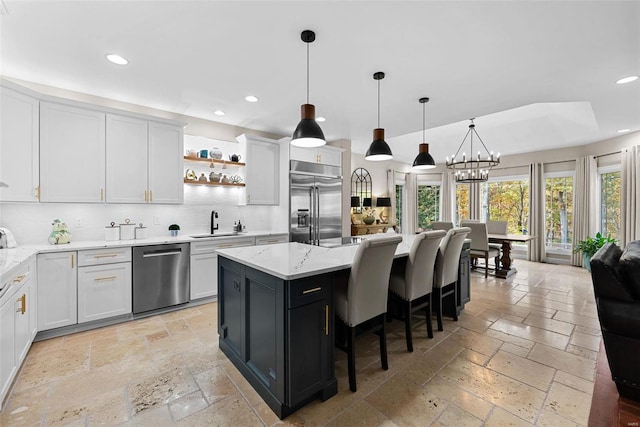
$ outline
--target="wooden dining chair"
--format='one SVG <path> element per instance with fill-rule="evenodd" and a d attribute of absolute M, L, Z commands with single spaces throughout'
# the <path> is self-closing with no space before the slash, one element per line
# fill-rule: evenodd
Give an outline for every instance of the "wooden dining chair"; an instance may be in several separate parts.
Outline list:
<path fill-rule="evenodd" d="M 388 370 L 386 343 L 386 328 L 385 313 L 386 315 L 390 272 L 397 245 L 402 241 L 402 237 L 398 235 L 385 236 L 363 240 L 357 248 L 349 275 L 347 280 L 338 276 L 336 280 L 335 295 L 335 310 L 338 318 L 347 328 L 345 349 L 340 342 L 338 346 L 347 352 L 349 383 L 351 391 L 356 392 L 355 349 L 356 326 L 371 321 L 365 332 L 378 332 L 380 343 L 380 353 L 382 368 Z"/>
<path fill-rule="evenodd" d="M 461 251 L 465 239 L 472 230 L 467 227 L 462 227 L 450 229 L 440 243 L 438 252 L 436 258 L 436 266 L 433 292 L 439 332 L 443 330 L 442 315 L 443 317 L 443 301 L 447 296 L 451 302 L 451 306 L 454 320 L 458 321 L 457 312 L 457 285 Z"/>
<path fill-rule="evenodd" d="M 431 320 L 432 302 L 432 293 L 436 258 L 440 242 L 447 233 L 442 230 L 424 232 L 416 236 L 407 258 L 403 262 L 395 263 L 392 269 L 389 284 L 390 297 L 399 302 L 402 307 L 402 314 L 404 319 L 407 348 L 408 352 L 413 352 L 411 318 L 414 311 L 425 309 L 426 315 L 427 334 L 429 338 L 433 338 L 433 332 Z"/>

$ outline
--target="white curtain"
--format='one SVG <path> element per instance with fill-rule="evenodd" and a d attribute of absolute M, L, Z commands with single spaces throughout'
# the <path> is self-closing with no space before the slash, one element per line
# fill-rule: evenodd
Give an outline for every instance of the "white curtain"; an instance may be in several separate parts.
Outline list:
<path fill-rule="evenodd" d="M 574 186 L 573 230 L 573 242 L 575 243 L 595 234 L 596 230 L 596 223 L 597 195 L 596 191 L 597 181 L 597 164 L 594 156 L 586 156 L 576 160 L 576 166 Z M 583 266 L 583 260 L 582 253 L 572 253 L 572 265 L 577 266 Z"/>
<path fill-rule="evenodd" d="M 417 229 L 417 175 L 413 173 L 406 173 L 406 180 L 406 219 L 407 223 L 402 232 L 406 234 L 414 234 Z"/>
<path fill-rule="evenodd" d="M 452 174 L 446 170 L 442 175 L 441 189 L 440 194 L 441 199 L 440 208 L 440 221 L 453 221 L 453 198 L 452 193 L 454 186 L 452 182 Z"/>
<path fill-rule="evenodd" d="M 640 180 L 640 146 L 635 146 L 622 151 L 621 180 L 621 228 L 620 245 L 622 248 L 626 247 L 627 243 L 640 238 L 640 215 L 637 213 L 640 208 L 640 186 L 637 180 Z"/>
<path fill-rule="evenodd" d="M 528 259 L 531 261 L 544 262 L 546 258 L 544 229 L 545 227 L 545 196 L 544 165 L 541 163 L 532 163 L 529 167 L 529 180 L 530 184 L 529 207 L 530 211 L 528 225 L 528 234 L 536 237 L 529 242 L 529 248 Z"/>
<path fill-rule="evenodd" d="M 476 220 L 480 220 L 480 184 L 476 182 L 469 184 L 469 219 Z"/>
<path fill-rule="evenodd" d="M 387 172 L 387 193 L 391 200 L 391 205 L 389 213 L 389 218 L 387 222 L 395 224 L 396 212 L 396 202 L 395 179 L 395 170 L 389 169 Z"/>

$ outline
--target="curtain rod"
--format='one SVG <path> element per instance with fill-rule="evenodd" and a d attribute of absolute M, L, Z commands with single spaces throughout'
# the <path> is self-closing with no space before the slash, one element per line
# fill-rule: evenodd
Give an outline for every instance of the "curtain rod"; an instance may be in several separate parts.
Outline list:
<path fill-rule="evenodd" d="M 594 159 L 598 159 L 598 158 L 621 153 L 620 149 L 619 151 L 612 152 L 600 155 L 594 156 L 593 157 Z"/>

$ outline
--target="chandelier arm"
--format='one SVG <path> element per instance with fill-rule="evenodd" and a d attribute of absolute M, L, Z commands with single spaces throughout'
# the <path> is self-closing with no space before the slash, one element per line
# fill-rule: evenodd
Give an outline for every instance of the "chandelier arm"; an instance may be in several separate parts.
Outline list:
<path fill-rule="evenodd" d="M 474 128 L 474 132 L 484 148 L 486 153 L 489 155 L 490 155 L 490 153 L 483 141 L 475 129 Z"/>
<path fill-rule="evenodd" d="M 454 163 L 453 159 L 455 159 L 459 153 L 465 142 L 471 130 L 470 128 L 467 133 L 463 139 L 463 140 L 460 145 L 453 158 L 452 159 L 452 164 Z"/>

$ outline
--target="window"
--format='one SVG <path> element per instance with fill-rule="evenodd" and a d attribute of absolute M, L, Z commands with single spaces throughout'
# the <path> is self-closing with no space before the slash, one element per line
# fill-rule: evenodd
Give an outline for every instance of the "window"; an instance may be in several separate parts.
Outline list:
<path fill-rule="evenodd" d="M 405 189 L 405 185 L 403 184 L 396 183 L 395 188 L 395 193 L 396 201 L 395 199 L 396 211 L 395 224 L 399 230 L 402 230 L 404 206 L 404 202 L 405 198 L 404 195 Z"/>
<path fill-rule="evenodd" d="M 456 208 L 454 222 L 455 224 L 459 224 L 462 219 L 470 219 L 469 208 L 469 184 L 456 184 L 455 204 Z"/>
<path fill-rule="evenodd" d="M 440 183 L 422 182 L 419 181 L 417 191 L 417 225 L 419 229 L 425 229 L 430 228 L 432 221 L 439 221 L 440 201 Z"/>
<path fill-rule="evenodd" d="M 566 173 L 560 174 L 545 174 L 545 246 L 549 249 L 558 249 L 562 252 L 566 252 L 570 253 L 572 246 L 573 187 L 573 176 L 567 176 Z"/>
<path fill-rule="evenodd" d="M 621 173 L 617 165 L 613 168 L 599 168 L 600 205 L 600 213 L 599 230 L 603 235 L 618 239 L 620 227 L 620 210 L 621 206 L 620 202 L 621 192 Z"/>
<path fill-rule="evenodd" d="M 494 221 L 507 221 L 509 234 L 526 234 L 527 230 L 527 223 L 529 216 L 529 186 L 528 177 L 524 176 L 514 176 L 491 180 L 482 184 L 480 188 L 481 194 L 481 220 L 485 221 L 489 220 Z"/>

